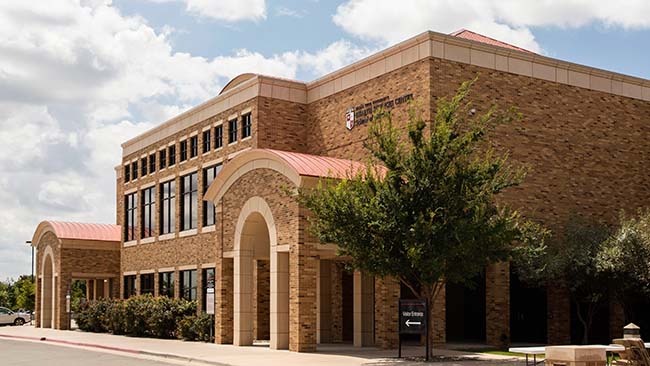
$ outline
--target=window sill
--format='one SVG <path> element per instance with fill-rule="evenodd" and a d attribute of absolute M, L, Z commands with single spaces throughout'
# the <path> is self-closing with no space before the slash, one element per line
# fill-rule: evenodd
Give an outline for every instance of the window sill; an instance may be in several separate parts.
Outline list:
<path fill-rule="evenodd" d="M 252 134 L 251 136 L 247 136 L 247 137 L 241 139 L 240 141 L 244 142 L 245 141 L 251 140 L 252 138 Z"/>
<path fill-rule="evenodd" d="M 129 247 L 137 245 L 137 240 L 133 240 L 125 242 L 124 243 L 124 247 Z"/>
<path fill-rule="evenodd" d="M 195 160 L 198 158 L 198 154 L 197 156 L 192 157 L 188 160 L 190 161 Z"/>
<path fill-rule="evenodd" d="M 212 224 L 213 225 L 203 227 L 201 232 L 203 233 L 214 232 L 216 229 L 216 225 Z"/>
<path fill-rule="evenodd" d="M 237 144 L 238 142 L 238 140 L 236 140 L 236 141 L 228 143 L 228 146 L 232 146 Z"/>
<path fill-rule="evenodd" d="M 161 241 L 173 239 L 175 238 L 175 232 L 171 232 L 173 233 L 170 233 L 158 236 L 158 241 Z"/>
<path fill-rule="evenodd" d="M 140 240 L 140 244 L 146 244 L 153 243 L 155 241 L 155 237 L 148 237 Z"/>
<path fill-rule="evenodd" d="M 182 231 L 179 233 L 179 237 L 185 237 L 195 235 L 199 232 L 198 231 L 197 229 L 190 229 L 188 230 Z"/>

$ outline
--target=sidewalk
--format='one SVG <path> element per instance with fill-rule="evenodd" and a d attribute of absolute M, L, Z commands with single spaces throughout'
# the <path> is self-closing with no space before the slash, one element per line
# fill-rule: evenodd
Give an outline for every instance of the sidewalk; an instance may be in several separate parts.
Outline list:
<path fill-rule="evenodd" d="M 290 365 L 326 365 L 355 366 L 373 364 L 389 365 L 393 364 L 410 365 L 418 364 L 411 361 L 402 361 L 396 358 L 396 350 L 386 351 L 371 347 L 355 348 L 350 345 L 320 345 L 317 353 L 300 353 L 281 350 L 272 350 L 265 346 L 236 347 L 231 345 L 225 345 L 146 338 L 140 338 L 74 331 L 65 331 L 37 328 L 30 326 L 6 326 L 0 328 L 0 342 L 4 339 L 42 341 L 54 344 L 85 347 L 91 349 L 143 355 L 191 363 L 202 363 L 222 366 L 269 365 L 285 366 Z M 436 364 L 461 365 L 504 365 L 513 363 L 513 359 L 509 357 L 436 349 L 434 354 L 453 358 L 453 362 L 442 362 Z M 422 356 L 424 349 L 420 347 L 407 347 L 402 349 L 405 357 Z"/>

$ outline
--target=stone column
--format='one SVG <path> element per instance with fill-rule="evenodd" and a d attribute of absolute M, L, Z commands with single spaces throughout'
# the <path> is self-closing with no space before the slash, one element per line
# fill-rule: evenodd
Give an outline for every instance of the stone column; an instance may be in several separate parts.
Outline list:
<path fill-rule="evenodd" d="M 551 285 L 547 287 L 547 310 L 548 314 L 547 321 L 547 330 L 548 344 L 570 344 L 571 342 L 570 297 L 569 292 L 566 288 L 555 285 Z"/>
<path fill-rule="evenodd" d="M 243 250 L 241 249 L 235 252 L 234 265 L 234 323 L 233 344 L 237 346 L 253 345 L 253 308 L 252 304 L 253 300 L 253 268 L 254 262 L 251 250 Z"/>
<path fill-rule="evenodd" d="M 271 247 L 270 275 L 270 290 L 271 294 L 270 309 L 270 345 L 271 349 L 289 349 L 289 253 L 276 251 L 276 247 Z"/>
<path fill-rule="evenodd" d="M 429 320 L 432 322 L 433 328 L 431 336 L 434 344 L 439 345 L 446 343 L 446 285 L 443 283 L 440 287 L 436 296 L 433 301 L 433 303 L 430 307 L 430 311 Z"/>
<path fill-rule="evenodd" d="M 215 342 L 219 344 L 233 344 L 233 260 L 230 258 L 224 258 L 218 257 L 215 272 L 215 293 L 216 297 L 215 310 Z"/>
<path fill-rule="evenodd" d="M 253 283 L 254 297 L 252 304 L 255 307 L 253 312 L 254 316 L 253 320 L 254 322 L 254 339 L 259 340 L 269 340 L 270 330 L 270 266 L 268 260 L 256 260 Z"/>
<path fill-rule="evenodd" d="M 400 285 L 399 281 L 391 277 L 377 278 L 375 282 L 375 344 L 383 349 L 393 349 L 397 347 L 399 342 L 398 329 L 398 310 L 400 294 Z"/>
<path fill-rule="evenodd" d="M 41 304 L 40 304 L 42 293 L 42 279 L 43 278 L 39 277 L 40 272 L 38 270 L 35 275 L 35 307 L 33 316 L 35 327 L 41 327 Z"/>
<path fill-rule="evenodd" d="M 510 343 L 510 269 L 509 262 L 501 262 L 490 264 L 486 268 L 486 344 L 497 347 L 507 347 Z"/>
<path fill-rule="evenodd" d="M 374 278 L 355 270 L 354 277 L 354 289 L 353 291 L 354 301 L 353 305 L 354 309 L 354 346 L 357 347 L 369 346 L 374 344 L 374 337 L 373 333 L 374 323 L 373 315 L 374 301 Z"/>

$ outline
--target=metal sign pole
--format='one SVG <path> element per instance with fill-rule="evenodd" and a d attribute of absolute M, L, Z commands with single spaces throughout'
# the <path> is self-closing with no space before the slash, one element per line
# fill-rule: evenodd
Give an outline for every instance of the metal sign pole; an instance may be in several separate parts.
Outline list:
<path fill-rule="evenodd" d="M 429 340 L 430 335 L 429 328 L 430 330 L 429 321 L 430 321 L 429 316 L 430 311 L 429 310 L 429 305 L 428 298 L 425 303 L 426 321 L 426 350 L 425 361 L 429 361 L 429 354 L 430 348 L 429 350 L 430 344 L 430 338 Z"/>
<path fill-rule="evenodd" d="M 401 326 L 401 314 L 399 314 L 398 317 L 398 358 L 401 358 L 402 349 L 402 345 L 401 330 L 400 332 Z M 401 303 L 402 303 L 401 299 L 399 299 L 399 304 L 398 308 L 401 313 L 401 307 L 402 307 Z"/>

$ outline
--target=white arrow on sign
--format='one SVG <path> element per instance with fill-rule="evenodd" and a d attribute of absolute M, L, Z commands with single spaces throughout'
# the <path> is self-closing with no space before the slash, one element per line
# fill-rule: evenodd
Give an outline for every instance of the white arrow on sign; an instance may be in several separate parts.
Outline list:
<path fill-rule="evenodd" d="M 405 323 L 407 327 L 410 327 L 410 325 L 421 325 L 421 322 L 410 321 L 410 319 L 407 319 L 407 321 Z"/>

